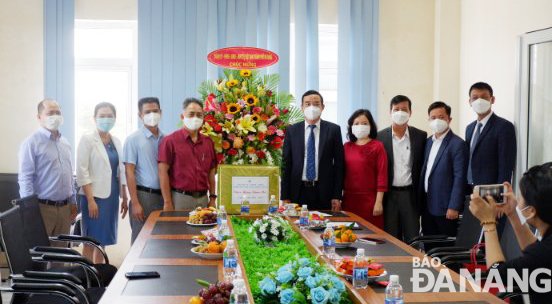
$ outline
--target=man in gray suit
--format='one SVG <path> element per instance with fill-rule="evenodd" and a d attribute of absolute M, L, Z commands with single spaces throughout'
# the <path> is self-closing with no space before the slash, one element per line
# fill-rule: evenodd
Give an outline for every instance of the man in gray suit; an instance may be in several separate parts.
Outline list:
<path fill-rule="evenodd" d="M 425 142 L 427 137 L 427 133 L 407 124 L 412 112 L 412 102 L 407 96 L 397 95 L 390 100 L 390 112 L 392 120 L 392 126 L 378 132 L 377 138 L 383 143 L 387 154 L 388 164 L 389 191 L 384 195 L 384 230 L 397 238 L 406 242 L 419 235 L 420 227 L 419 219 L 420 215 L 420 205 L 418 195 L 418 187 L 420 174 L 424 159 Z"/>

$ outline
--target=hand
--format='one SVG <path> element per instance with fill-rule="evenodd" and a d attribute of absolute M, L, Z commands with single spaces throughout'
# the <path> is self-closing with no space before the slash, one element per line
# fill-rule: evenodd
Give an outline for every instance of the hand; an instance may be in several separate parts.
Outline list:
<path fill-rule="evenodd" d="M 504 203 L 496 206 L 497 208 L 497 213 L 498 217 L 503 217 L 501 216 L 505 215 L 509 217 L 516 214 L 515 210 L 517 205 L 517 200 L 513 192 L 512 186 L 509 182 L 505 182 L 504 184 L 506 188 L 506 192 L 505 192 L 503 197 L 504 201 Z"/>
<path fill-rule="evenodd" d="M 140 222 L 144 222 L 145 221 L 145 217 L 142 205 L 140 203 L 138 200 L 131 200 L 131 208 L 132 206 L 131 213 L 131 217 L 135 220 Z"/>
<path fill-rule="evenodd" d="M 209 207 L 216 207 L 216 198 L 212 197 L 214 198 L 209 198 L 208 208 Z"/>
<path fill-rule="evenodd" d="M 495 221 L 496 215 L 495 217 L 496 211 L 496 203 L 492 196 L 487 196 L 486 201 L 479 196 L 479 194 L 475 192 L 471 195 L 471 199 L 469 207 L 471 213 L 481 222 L 490 222 Z"/>
<path fill-rule="evenodd" d="M 383 214 L 383 205 L 381 201 L 376 201 L 375 205 L 374 206 L 373 212 L 373 216 L 379 216 Z"/>
<path fill-rule="evenodd" d="M 99 215 L 99 211 L 98 206 L 94 199 L 90 200 L 88 200 L 88 209 L 89 217 L 92 219 L 97 219 Z"/>
<path fill-rule="evenodd" d="M 174 203 L 173 205 L 172 201 L 170 201 L 166 202 L 168 201 L 164 202 L 163 211 L 174 211 Z"/>
<path fill-rule="evenodd" d="M 341 200 L 337 199 L 332 199 L 331 204 L 331 211 L 333 212 L 337 212 L 341 211 Z"/>
<path fill-rule="evenodd" d="M 446 218 L 446 219 L 450 220 L 454 220 L 458 218 L 459 214 L 460 213 L 456 210 L 452 209 L 447 209 Z"/>
<path fill-rule="evenodd" d="M 123 197 L 121 203 L 121 208 L 120 213 L 122 214 L 121 218 L 124 219 L 128 211 L 128 205 L 127 198 L 125 197 Z"/>
<path fill-rule="evenodd" d="M 75 221 L 76 217 L 78 213 L 77 206 L 76 204 L 71 204 L 70 208 L 71 208 L 70 215 L 71 221 Z"/>

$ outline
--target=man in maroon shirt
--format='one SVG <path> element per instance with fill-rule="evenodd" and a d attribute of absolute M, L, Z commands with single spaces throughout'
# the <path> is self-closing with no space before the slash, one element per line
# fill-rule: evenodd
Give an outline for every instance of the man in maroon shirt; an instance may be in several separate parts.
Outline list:
<path fill-rule="evenodd" d="M 160 185 L 164 202 L 164 210 L 190 210 L 200 206 L 214 206 L 216 201 L 215 186 L 216 157 L 213 143 L 210 138 L 198 132 L 203 124 L 203 104 L 196 98 L 187 98 L 183 104 L 183 128 L 172 133 L 164 138 L 159 147 L 159 168 Z"/>

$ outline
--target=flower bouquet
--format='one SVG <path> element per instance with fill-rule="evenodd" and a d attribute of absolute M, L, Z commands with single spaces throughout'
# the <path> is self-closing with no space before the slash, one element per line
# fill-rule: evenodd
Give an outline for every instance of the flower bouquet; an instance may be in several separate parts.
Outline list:
<path fill-rule="evenodd" d="M 264 216 L 256 220 L 249 228 L 249 233 L 253 235 L 254 240 L 258 243 L 270 243 L 274 242 L 281 241 L 288 239 L 290 234 L 291 228 L 288 222 L 281 217 L 273 216 Z"/>
<path fill-rule="evenodd" d="M 214 82 L 210 81 L 203 82 L 199 88 L 199 92 L 204 100 L 204 109 L 205 113 L 204 124 L 201 130 L 202 134 L 209 136 L 214 142 L 218 163 L 223 164 L 241 165 L 246 164 L 280 166 L 282 158 L 282 147 L 286 126 L 302 120 L 302 114 L 299 108 L 292 105 L 293 97 L 290 93 L 277 92 L 279 78 L 278 74 L 262 75 L 256 70 L 233 70 L 225 69 L 224 77 Z"/>
<path fill-rule="evenodd" d="M 343 304 L 351 302 L 348 296 L 344 282 L 338 277 L 334 275 L 326 268 L 311 259 L 305 258 L 301 258 L 280 267 L 277 271 L 266 276 L 259 284 L 262 295 L 263 303 L 279 303 L 283 304 L 304 303 L 324 304 L 329 303 L 336 304 L 341 303 Z"/>

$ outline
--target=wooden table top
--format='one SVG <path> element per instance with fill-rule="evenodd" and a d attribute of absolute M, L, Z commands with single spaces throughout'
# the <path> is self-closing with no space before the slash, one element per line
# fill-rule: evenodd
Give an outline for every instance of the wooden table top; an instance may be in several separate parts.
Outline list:
<path fill-rule="evenodd" d="M 205 266 L 216 267 L 218 271 L 218 279 L 223 280 L 222 260 L 206 260 L 193 257 L 177 258 L 173 257 L 161 258 L 142 257 L 148 249 L 146 245 L 151 239 L 161 243 L 165 240 L 191 240 L 193 235 L 200 234 L 191 229 L 193 233 L 186 232 L 170 233 L 163 234 L 164 230 L 160 230 L 153 233 L 157 223 L 165 222 L 185 224 L 188 219 L 182 212 L 171 213 L 172 216 L 161 216 L 162 211 L 156 211 L 151 214 L 128 253 L 114 278 L 106 290 L 100 301 L 101 304 L 125 303 L 155 304 L 164 303 L 171 304 L 175 303 L 184 304 L 200 290 L 201 286 L 187 286 L 189 290 L 193 290 L 192 294 L 164 295 L 148 295 L 147 292 L 136 295 L 136 288 L 131 288 L 129 281 L 125 276 L 126 272 L 135 271 L 137 267 L 150 267 L 146 270 L 154 270 L 158 267 L 188 267 Z M 412 266 L 412 256 L 423 258 L 423 254 L 407 245 L 354 214 L 348 213 L 348 217 L 332 217 L 331 221 L 354 221 L 366 227 L 373 233 L 365 234 L 359 234 L 359 237 L 374 237 L 383 239 L 404 251 L 401 256 L 373 256 L 368 249 L 366 254 L 384 264 L 389 263 L 408 263 Z M 442 303 L 469 302 L 478 303 L 504 303 L 499 299 L 487 293 L 469 292 L 446 292 L 408 293 L 404 294 L 405 303 L 421 303 L 425 302 Z M 356 303 L 384 303 L 385 292 L 377 292 L 370 285 L 367 289 L 351 291 Z M 321 247 L 322 243 L 318 233 L 311 231 L 301 231 L 297 229 L 303 236 L 311 252 L 316 255 L 322 255 Z M 164 284 L 162 279 L 151 279 L 143 280 L 139 283 L 152 288 L 156 288 L 156 284 Z M 191 279 L 197 278 L 199 274 L 194 271 L 181 274 Z M 408 278 L 401 277 L 400 281 L 403 286 L 410 283 Z M 451 271 L 452 279 L 458 284 L 459 276 Z M 319 257 L 322 262 L 328 262 L 325 257 Z M 244 275 L 243 265 L 240 260 L 240 266 Z M 166 247 L 156 248 L 163 251 Z M 250 303 L 254 302 L 250 297 Z M 201 227 L 207 229 L 211 227 Z"/>

